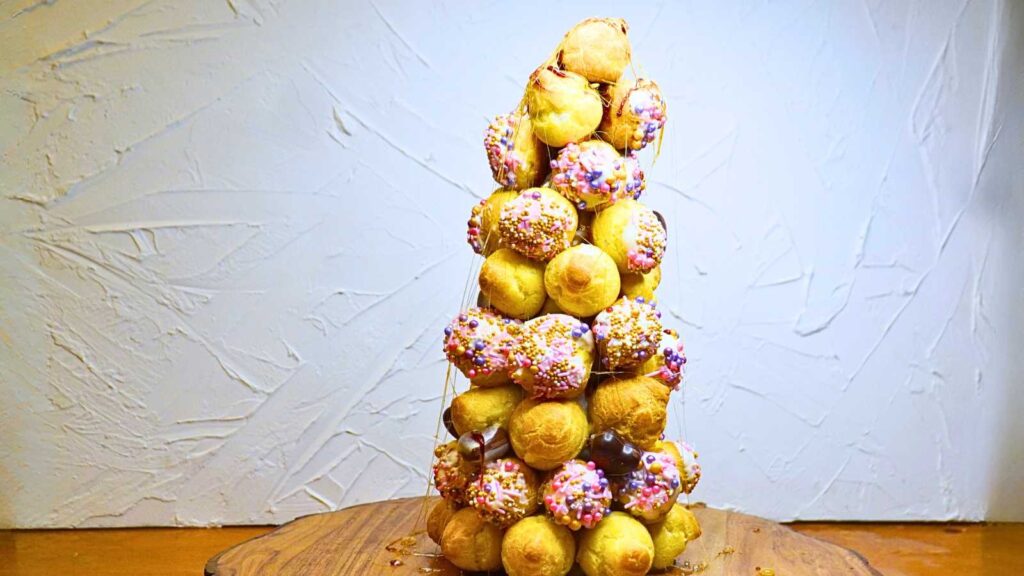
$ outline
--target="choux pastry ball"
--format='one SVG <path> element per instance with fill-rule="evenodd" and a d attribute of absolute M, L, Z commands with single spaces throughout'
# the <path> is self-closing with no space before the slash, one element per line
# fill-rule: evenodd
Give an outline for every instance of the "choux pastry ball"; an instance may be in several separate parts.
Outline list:
<path fill-rule="evenodd" d="M 610 103 L 604 114 L 599 130 L 602 137 L 618 149 L 640 150 L 657 139 L 667 119 L 665 102 L 662 97 L 660 89 L 653 81 L 641 78 L 636 80 L 621 80 L 606 90 L 605 97 Z"/>
<path fill-rule="evenodd" d="M 590 82 L 611 83 L 618 81 L 631 59 L 631 49 L 628 37 L 628 27 L 625 20 L 617 18 L 589 18 L 579 23 L 567 33 L 560 44 L 559 61 L 562 67 L 586 77 Z"/>
<path fill-rule="evenodd" d="M 481 268 L 479 279 L 481 292 L 490 304 L 506 315 L 518 319 L 525 320 L 533 317 L 540 311 L 546 298 L 544 283 L 545 264 L 531 259 L 507 248 L 501 248 L 487 257 Z"/>
<path fill-rule="evenodd" d="M 593 335 L 588 325 L 571 316 L 559 314 L 548 314 L 525 322 L 512 357 L 515 368 L 512 373 L 513 380 L 524 388 L 530 397 L 538 399 L 569 399 L 578 397 L 583 393 L 588 382 L 595 355 L 595 349 Z"/>
<path fill-rule="evenodd" d="M 652 566 L 655 550 L 653 541 L 645 526 L 624 512 L 613 512 L 592 529 L 582 532 L 577 546 L 577 561 L 586 576 L 639 576 L 646 575 Z"/>
<path fill-rule="evenodd" d="M 599 353 L 602 370 L 611 371 L 638 366 L 657 353 L 662 334 L 661 313 L 654 305 L 639 297 L 637 298 L 621 298 L 596 316 L 592 325 Z"/>
<path fill-rule="evenodd" d="M 626 378 L 613 378 L 600 383 L 589 397 L 588 412 L 592 428 L 596 431 L 613 430 L 628 442 L 644 450 L 653 449 L 665 427 L 667 419 L 667 405 L 671 389 L 658 381 L 644 376 L 635 376 Z"/>
<path fill-rule="evenodd" d="M 684 377 L 687 360 L 682 340 L 678 332 L 670 328 L 663 328 L 656 353 L 639 366 L 636 372 L 659 380 L 674 389 L 678 389 Z"/>
<path fill-rule="evenodd" d="M 583 141 L 595 131 L 599 124 L 603 115 L 603 106 L 600 94 L 592 87 L 586 78 L 573 72 L 561 70 L 553 66 L 542 66 L 532 74 L 526 88 L 527 108 L 532 120 L 534 132 L 548 146 L 559 148 L 569 143 Z"/>
<path fill-rule="evenodd" d="M 620 272 L 624 273 L 641 272 L 649 272 L 662 262 L 667 244 L 667 235 L 664 227 L 657 216 L 651 209 L 632 199 L 624 199 L 597 213 L 592 230 L 594 244 L 608 254 L 615 262 Z"/>
<path fill-rule="evenodd" d="M 526 517 L 510 527 L 503 537 L 501 551 L 502 564 L 508 576 L 565 576 L 572 568 L 574 562 L 576 549 L 575 540 L 568 529 L 555 523 L 549 518 L 543 515 Z"/>
<path fill-rule="evenodd" d="M 598 140 L 588 140 L 579 144 L 573 143 L 567 144 L 551 162 L 552 173 L 551 186 L 559 193 L 569 200 L 580 210 L 595 211 L 624 197 L 632 197 L 635 183 L 632 179 L 627 180 L 627 163 L 617 150 L 608 143 Z"/>
<path fill-rule="evenodd" d="M 688 543 L 700 536 L 700 529 L 696 518 L 691 511 L 681 504 L 675 503 L 663 521 L 648 526 L 655 550 L 652 568 L 656 570 L 663 570 L 673 565 L 675 561 L 685 550 Z"/>
<path fill-rule="evenodd" d="M 578 225 L 577 213 L 571 202 L 550 188 L 537 187 L 525 190 L 517 197 L 504 203 L 499 220 L 499 230 L 503 244 L 532 259 L 544 261 L 548 260 L 570 246 L 575 235 Z"/>
<path fill-rule="evenodd" d="M 684 493 L 689 494 L 694 490 L 701 477 L 701 465 L 697 462 L 698 454 L 687 442 L 678 442 L 667 440 L 660 440 L 655 447 L 656 451 L 664 452 L 673 456 L 680 472 L 681 488 Z"/>
<path fill-rule="evenodd" d="M 644 452 L 639 467 L 618 482 L 616 493 L 617 499 L 624 509 L 642 522 L 650 524 L 661 521 L 676 502 L 681 486 L 680 473 L 674 457 L 667 452 Z"/>
<path fill-rule="evenodd" d="M 447 357 L 460 371 L 476 385 L 485 386 L 498 385 L 509 382 L 509 356 L 521 325 L 519 321 L 503 316 L 494 309 L 486 307 L 477 307 L 463 311 L 445 327 L 443 347 Z"/>
<path fill-rule="evenodd" d="M 662 275 L 661 266 L 656 266 L 647 273 L 629 273 L 621 274 L 620 278 L 622 295 L 631 298 L 641 297 L 650 302 L 656 302 L 655 291 L 660 284 Z"/>
<path fill-rule="evenodd" d="M 566 313 L 582 318 L 591 317 L 612 304 L 618 297 L 621 288 L 619 272 L 613 259 L 598 247 L 587 244 L 579 244 L 565 250 L 549 262 L 544 275 L 544 285 L 547 293 Z"/>
<path fill-rule="evenodd" d="M 520 403 L 511 414 L 508 427 L 511 444 L 515 453 L 531 467 L 538 470 L 551 470 L 574 458 L 584 446 L 588 437 L 588 424 L 585 412 L 575 400 L 556 401 L 542 401 L 527 399 Z"/>
<path fill-rule="evenodd" d="M 466 491 L 473 473 L 472 464 L 465 462 L 458 450 L 458 441 L 452 441 L 436 447 L 434 453 L 435 458 L 432 467 L 433 482 L 436 490 L 441 494 L 442 498 L 458 505 L 464 505 L 466 501 Z"/>
<path fill-rule="evenodd" d="M 530 515 L 537 509 L 539 501 L 539 481 L 535 472 L 522 461 L 516 458 L 501 458 L 488 463 L 483 468 L 467 487 L 466 494 L 468 504 L 475 509 L 480 517 L 501 528 L 506 528 L 523 518 Z"/>
<path fill-rule="evenodd" d="M 495 387 L 473 387 L 453 399 L 451 405 L 451 418 L 456 431 L 460 435 L 473 431 L 481 431 L 491 425 L 497 425 L 507 430 L 511 416 L 524 395 L 522 388 L 514 383 Z"/>
<path fill-rule="evenodd" d="M 444 529 L 450 519 L 459 509 L 458 505 L 448 500 L 442 499 L 438 499 L 427 516 L 427 533 L 431 540 L 440 545 Z"/>
<path fill-rule="evenodd" d="M 467 241 L 475 253 L 488 256 L 501 246 L 501 238 L 498 226 L 501 210 L 505 203 L 519 196 L 518 191 L 503 188 L 499 188 L 488 197 L 473 206 L 470 217 L 467 223 Z"/>
<path fill-rule="evenodd" d="M 585 462 L 581 460 L 569 460 L 558 468 L 542 487 L 542 504 L 557 524 L 566 526 L 573 531 L 593 528 L 610 514 L 613 497 L 610 487 L 610 483 L 603 470 L 597 468 L 594 462 Z"/>
<path fill-rule="evenodd" d="M 509 188 L 519 190 L 539 185 L 548 174 L 548 149 L 534 134 L 531 121 L 528 115 L 518 112 L 500 115 L 490 123 L 485 131 L 484 143 L 493 178 L 499 185 Z"/>
<path fill-rule="evenodd" d="M 462 570 L 483 572 L 499 570 L 501 566 L 501 545 L 503 534 L 499 527 L 482 519 L 473 508 L 464 508 L 457 511 L 448 521 L 442 533 L 441 542 L 441 550 L 446 559 Z"/>

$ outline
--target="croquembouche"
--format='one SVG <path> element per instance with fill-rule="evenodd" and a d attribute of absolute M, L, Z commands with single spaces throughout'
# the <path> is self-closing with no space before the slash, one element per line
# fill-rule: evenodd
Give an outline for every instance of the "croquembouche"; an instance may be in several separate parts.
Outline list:
<path fill-rule="evenodd" d="M 658 309 L 656 294 L 667 244 L 665 220 L 642 202 L 646 186 L 640 155 L 656 153 L 667 118 L 665 101 L 656 82 L 631 74 L 631 49 L 626 21 L 613 18 L 588 18 L 569 30 L 548 60 L 531 74 L 518 107 L 494 118 L 484 132 L 484 148 L 498 189 L 471 209 L 466 237 L 471 248 L 484 258 L 479 275 L 479 299 L 475 306 L 460 310 L 444 330 L 443 347 L 448 360 L 470 381 L 469 389 L 455 396 L 442 417 L 449 437 L 437 445 L 432 468 L 433 486 L 442 497 L 428 515 L 428 532 L 448 560 L 463 571 L 504 571 L 511 576 L 566 576 L 576 564 L 588 576 L 640 575 L 670 566 L 701 532 L 694 514 L 678 499 L 693 490 L 702 474 L 693 449 L 685 442 L 664 437 L 669 401 L 682 384 L 686 363 L 682 339 Z"/>

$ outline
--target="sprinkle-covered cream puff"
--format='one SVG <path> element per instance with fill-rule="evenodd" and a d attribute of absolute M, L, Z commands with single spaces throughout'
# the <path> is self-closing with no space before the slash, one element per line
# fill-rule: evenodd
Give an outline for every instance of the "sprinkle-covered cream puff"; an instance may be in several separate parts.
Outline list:
<path fill-rule="evenodd" d="M 597 213 L 592 230 L 594 244 L 607 253 L 615 262 L 621 273 L 649 272 L 661 263 L 667 244 L 667 235 L 664 227 L 656 215 L 651 209 L 632 199 L 624 199 Z"/>
<path fill-rule="evenodd" d="M 602 369 L 612 371 L 640 365 L 657 353 L 662 331 L 661 314 L 653 305 L 642 298 L 622 298 L 598 314 L 593 322 L 593 330 L 598 349 Z"/>
<path fill-rule="evenodd" d="M 616 201 L 622 197 L 632 197 L 634 191 L 626 188 L 635 186 L 633 179 L 627 180 L 627 163 L 617 150 L 608 143 L 598 140 L 588 140 L 579 144 L 573 143 L 567 144 L 551 162 L 552 173 L 551 186 L 575 205 L 580 210 L 597 210 Z"/>
<path fill-rule="evenodd" d="M 444 330 L 444 350 L 447 357 L 461 372 L 475 384 L 482 386 L 498 385 L 509 381 L 509 357 L 517 334 L 521 326 L 521 322 L 504 316 L 492 308 L 479 307 L 466 310 L 453 319 Z"/>
<path fill-rule="evenodd" d="M 467 487 L 466 494 L 468 504 L 475 509 L 482 518 L 502 528 L 506 528 L 535 511 L 538 505 L 538 480 L 535 473 L 521 460 L 514 458 L 503 458 L 487 464 L 471 481 Z"/>
<path fill-rule="evenodd" d="M 667 119 L 665 102 L 657 84 L 647 79 L 638 79 L 633 81 L 621 81 L 607 88 L 605 97 L 610 103 L 604 114 L 599 130 L 602 137 L 618 149 L 638 151 L 657 139 Z"/>
<path fill-rule="evenodd" d="M 681 490 L 680 472 L 672 455 L 661 452 L 646 452 L 641 459 L 640 466 L 624 478 L 616 487 L 616 498 L 626 511 L 646 523 L 658 522 L 663 519 L 676 500 Z"/>
<path fill-rule="evenodd" d="M 513 380 L 522 386 L 529 396 L 538 399 L 568 399 L 578 397 L 584 390 L 589 377 L 595 351 L 593 335 L 588 325 L 571 316 L 559 314 L 548 314 L 529 321 L 525 323 L 512 356 L 515 367 L 512 373 Z"/>
<path fill-rule="evenodd" d="M 488 125 L 484 135 L 484 144 L 494 180 L 500 185 L 511 189 L 520 190 L 539 185 L 548 174 L 548 151 L 546 145 L 535 136 L 529 116 L 518 112 L 499 115 Z"/>
<path fill-rule="evenodd" d="M 434 454 L 435 458 L 432 467 L 434 486 L 444 499 L 463 506 L 466 502 L 466 490 L 472 474 L 472 466 L 463 460 L 458 451 L 457 442 L 453 441 L 436 447 Z"/>
<path fill-rule="evenodd" d="M 593 528 L 606 516 L 610 514 L 613 495 L 603 471 L 597 468 L 593 462 L 586 462 L 579 460 L 571 460 L 564 463 L 542 487 L 542 504 L 558 524 L 566 526 L 574 531 Z"/>
<path fill-rule="evenodd" d="M 691 493 L 698 483 L 701 476 L 701 465 L 697 462 L 698 454 L 688 443 L 682 441 L 678 442 L 666 440 L 661 440 L 655 445 L 655 450 L 670 454 L 675 458 L 680 474 L 682 491 L 687 494 Z"/>
<path fill-rule="evenodd" d="M 687 360 L 683 342 L 678 332 L 673 329 L 666 328 L 662 330 L 656 353 L 650 357 L 637 369 L 637 373 L 657 379 L 674 389 L 678 389 L 684 376 Z"/>
<path fill-rule="evenodd" d="M 540 187 L 525 190 L 517 197 L 506 202 L 502 209 L 498 226 L 503 244 L 532 259 L 544 261 L 549 260 L 571 245 L 578 226 L 578 218 L 576 210 L 568 200 L 553 190 Z"/>
<path fill-rule="evenodd" d="M 506 202 L 517 197 L 520 192 L 502 188 L 498 188 L 487 198 L 474 205 L 471 211 L 471 215 L 467 223 L 467 241 L 475 252 L 487 257 L 501 246 L 501 238 L 498 226 L 501 210 Z"/>

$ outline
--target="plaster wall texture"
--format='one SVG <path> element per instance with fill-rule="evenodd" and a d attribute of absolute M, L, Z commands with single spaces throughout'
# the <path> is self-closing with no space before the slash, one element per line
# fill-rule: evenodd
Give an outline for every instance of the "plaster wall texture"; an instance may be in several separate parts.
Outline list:
<path fill-rule="evenodd" d="M 705 476 L 693 498 L 776 519 L 1023 519 L 1024 357 L 1024 161 L 1024 3 L 999 0 L 674 3 L 498 3 L 271 0 L 8 0 L 0 9 L 0 525 L 27 527 L 264 523 L 368 501 L 424 493 L 445 368 L 440 330 L 457 311 L 475 258 L 463 240 L 469 207 L 493 188 L 480 140 L 487 120 L 516 106 L 524 81 L 573 23 L 592 14 L 627 18 L 639 72 L 658 81 L 667 95 L 670 118 L 660 158 L 645 157 L 649 203 L 668 217 L 671 241 L 660 298 L 667 318 L 686 338 L 690 361 L 685 393 L 676 397 L 670 427 L 700 449 Z"/>

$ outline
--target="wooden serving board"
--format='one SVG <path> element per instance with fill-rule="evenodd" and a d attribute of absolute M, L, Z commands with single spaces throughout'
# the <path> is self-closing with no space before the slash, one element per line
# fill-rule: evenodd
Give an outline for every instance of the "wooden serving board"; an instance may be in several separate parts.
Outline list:
<path fill-rule="evenodd" d="M 313 576 L 416 575 L 456 576 L 463 573 L 440 556 L 439 548 L 424 534 L 425 515 L 435 499 L 411 498 L 360 505 L 335 512 L 302 517 L 274 531 L 231 548 L 209 560 L 205 570 L 206 576 L 293 575 Z M 694 511 L 701 524 L 703 536 L 689 545 L 675 567 L 663 573 L 671 575 L 734 576 L 880 576 L 860 555 L 850 550 L 803 535 L 779 524 L 748 515 L 696 506 Z"/>

